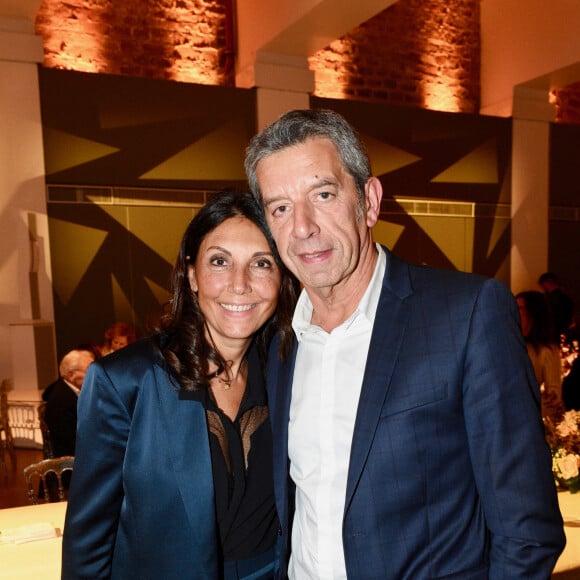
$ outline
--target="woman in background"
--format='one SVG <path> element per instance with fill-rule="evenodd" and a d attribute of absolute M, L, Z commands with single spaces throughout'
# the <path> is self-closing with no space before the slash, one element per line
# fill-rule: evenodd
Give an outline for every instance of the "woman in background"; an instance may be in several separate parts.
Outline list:
<path fill-rule="evenodd" d="M 291 321 L 297 290 L 295 281 L 282 264 L 259 207 L 249 194 L 219 193 L 192 219 L 183 238 L 172 278 L 173 298 L 156 334 L 97 361 L 87 375 L 79 402 L 77 447 L 63 539 L 62 578 L 174 579 L 179 578 L 269 579 L 275 576 L 278 523 L 273 496 L 271 436 L 263 372 L 268 346 L 275 332 L 281 335 L 281 356 L 287 356 L 291 337 Z"/>
<path fill-rule="evenodd" d="M 135 342 L 137 338 L 135 329 L 132 324 L 125 322 L 116 322 L 105 331 L 104 340 L 101 350 L 101 356 L 104 356 Z"/>
<path fill-rule="evenodd" d="M 541 395 L 542 417 L 554 421 L 558 421 L 564 411 L 562 397 L 562 364 L 558 345 L 554 341 L 554 327 L 549 304 L 544 294 L 537 291 L 525 291 L 516 295 L 520 315 L 521 327 L 536 378 L 540 386 Z"/>

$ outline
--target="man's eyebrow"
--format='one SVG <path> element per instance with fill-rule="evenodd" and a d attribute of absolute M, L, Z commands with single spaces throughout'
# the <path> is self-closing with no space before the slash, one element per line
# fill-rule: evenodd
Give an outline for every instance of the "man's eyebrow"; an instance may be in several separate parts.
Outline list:
<path fill-rule="evenodd" d="M 313 182 L 307 189 L 307 194 L 308 193 L 321 187 L 328 186 L 335 186 L 339 183 L 336 179 L 330 178 L 316 178 Z M 263 195 L 264 205 L 267 207 L 276 202 L 287 198 L 283 195 L 278 195 L 267 199 Z"/>
<path fill-rule="evenodd" d="M 323 186 L 329 185 L 333 186 L 337 185 L 338 181 L 336 179 L 330 178 L 320 178 L 310 187 L 309 191 L 316 189 Z"/>

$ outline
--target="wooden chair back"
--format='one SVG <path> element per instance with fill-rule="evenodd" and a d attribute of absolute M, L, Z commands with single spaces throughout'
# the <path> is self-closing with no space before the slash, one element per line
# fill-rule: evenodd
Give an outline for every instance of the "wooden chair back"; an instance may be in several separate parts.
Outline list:
<path fill-rule="evenodd" d="M 46 402 L 42 401 L 38 406 L 37 411 L 39 421 L 39 425 L 42 437 L 43 443 L 43 453 L 44 459 L 50 459 L 55 457 L 52 444 L 51 434 L 45 419 L 46 406 Z"/>
<path fill-rule="evenodd" d="M 72 473 L 74 465 L 74 456 L 64 456 L 55 458 L 41 460 L 40 462 L 25 467 L 23 471 L 29 500 L 33 504 L 63 501 L 67 499 L 67 480 L 63 480 L 63 476 L 68 472 Z"/>

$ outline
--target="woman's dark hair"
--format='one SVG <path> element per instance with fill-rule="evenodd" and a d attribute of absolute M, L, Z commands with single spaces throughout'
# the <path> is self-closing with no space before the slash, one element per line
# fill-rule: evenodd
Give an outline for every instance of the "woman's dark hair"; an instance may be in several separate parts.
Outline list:
<path fill-rule="evenodd" d="M 221 192 L 216 194 L 203 206 L 192 220 L 184 233 L 175 265 L 173 269 L 171 286 L 172 296 L 160 320 L 157 330 L 157 345 L 172 373 L 182 388 L 186 390 L 195 390 L 209 387 L 208 362 L 212 361 L 221 373 L 226 367 L 226 362 L 206 335 L 206 320 L 200 309 L 196 294 L 192 291 L 188 277 L 188 266 L 195 263 L 201 245 L 206 236 L 225 221 L 234 217 L 244 217 L 256 225 L 265 236 L 281 275 L 280 292 L 276 311 L 253 337 L 263 363 L 265 362 L 271 338 L 278 332 L 280 340 L 279 355 L 286 359 L 291 347 L 292 339 L 291 321 L 299 287 L 295 278 L 283 264 L 267 225 L 262 209 L 250 193 Z"/>
<path fill-rule="evenodd" d="M 515 297 L 523 300 L 525 309 L 530 321 L 530 329 L 528 334 L 525 338 L 526 342 L 537 348 L 543 345 L 548 346 L 554 344 L 554 323 L 549 303 L 546 297 L 542 292 L 530 290 L 518 293 Z"/>

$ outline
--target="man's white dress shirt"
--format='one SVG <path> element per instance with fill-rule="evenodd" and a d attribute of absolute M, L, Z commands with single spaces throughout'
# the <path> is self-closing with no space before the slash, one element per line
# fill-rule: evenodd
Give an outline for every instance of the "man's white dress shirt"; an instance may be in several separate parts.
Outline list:
<path fill-rule="evenodd" d="M 68 387 L 75 393 L 77 397 L 80 395 L 80 389 L 65 379 L 63 379 L 63 380 Z"/>
<path fill-rule="evenodd" d="M 298 349 L 293 382 L 289 421 L 289 443 L 290 475 L 296 486 L 296 506 L 292 534 L 292 552 L 289 567 L 289 578 L 297 580 L 332 579 L 346 578 L 346 573 L 342 540 L 342 525 L 352 438 L 362 383 L 375 316 L 386 266 L 386 254 L 377 244 L 379 256 L 372 279 L 355 312 L 342 324 L 329 333 L 310 323 L 313 305 L 304 290 L 300 296 L 293 319 L 293 327 L 298 339 Z"/>

